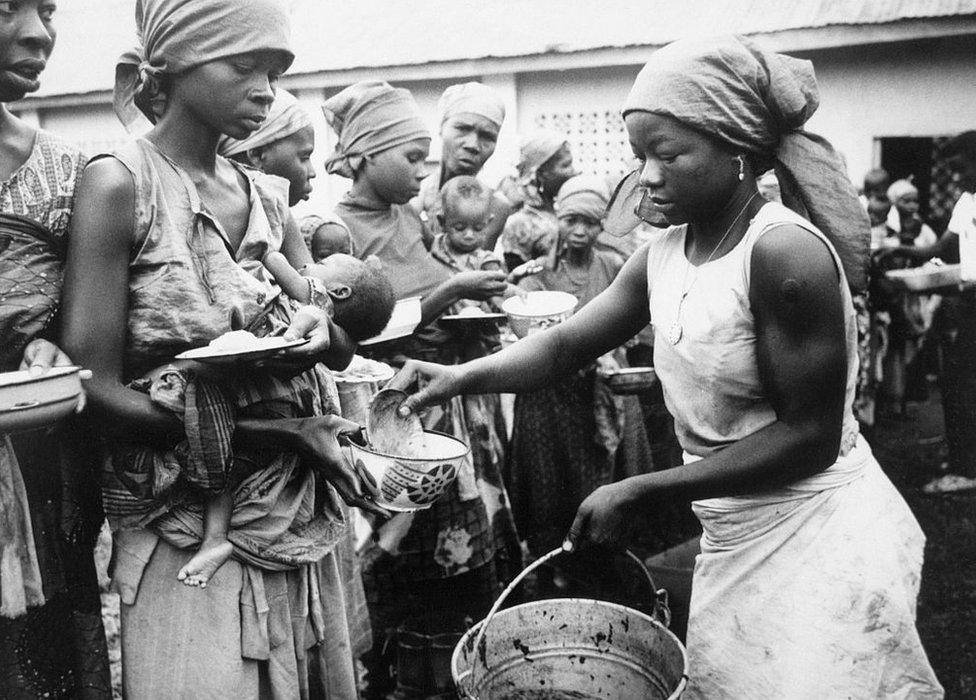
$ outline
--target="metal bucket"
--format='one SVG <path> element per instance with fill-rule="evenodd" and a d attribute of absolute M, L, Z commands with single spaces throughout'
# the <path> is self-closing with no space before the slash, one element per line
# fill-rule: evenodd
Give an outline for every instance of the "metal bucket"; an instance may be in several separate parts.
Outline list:
<path fill-rule="evenodd" d="M 588 599 L 559 599 L 531 602 L 498 612 L 504 600 L 527 573 L 564 551 L 557 548 L 532 564 L 503 592 L 486 619 L 467 632 L 455 648 L 452 660 L 452 672 L 460 697 L 470 700 L 489 700 L 494 698 L 547 699 L 616 699 L 669 700 L 680 696 L 687 680 L 687 657 L 683 645 L 666 627 L 669 616 L 665 593 L 655 590 L 655 615 L 659 620 L 626 606 Z M 637 557 L 629 555 L 641 565 L 650 581 L 650 575 Z"/>

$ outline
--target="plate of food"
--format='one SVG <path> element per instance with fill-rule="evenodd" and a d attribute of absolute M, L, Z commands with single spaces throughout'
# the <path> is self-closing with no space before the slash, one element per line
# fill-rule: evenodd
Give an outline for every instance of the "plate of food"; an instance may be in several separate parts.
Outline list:
<path fill-rule="evenodd" d="M 466 306 L 456 314 L 450 314 L 442 316 L 439 320 L 450 325 L 462 325 L 488 323 L 499 323 L 504 322 L 507 318 L 507 314 L 503 313 L 489 313 L 476 306 Z"/>
<path fill-rule="evenodd" d="M 388 341 L 411 335 L 419 324 L 422 318 L 421 297 L 411 297 L 397 301 L 390 319 L 387 325 L 381 333 L 371 338 L 361 341 L 358 345 L 367 346 Z"/>
<path fill-rule="evenodd" d="M 176 355 L 176 359 L 193 360 L 213 364 L 229 364 L 263 359 L 274 356 L 281 351 L 289 348 L 298 347 L 307 343 L 308 339 L 287 340 L 280 336 L 257 337 L 248 331 L 240 330 L 225 333 L 212 341 L 206 346 L 189 350 Z"/>
<path fill-rule="evenodd" d="M 342 371 L 336 371 L 332 373 L 334 380 L 338 383 L 354 384 L 367 383 L 381 383 L 391 380 L 395 373 L 394 368 L 388 364 L 360 356 L 354 355 L 348 367 Z"/>

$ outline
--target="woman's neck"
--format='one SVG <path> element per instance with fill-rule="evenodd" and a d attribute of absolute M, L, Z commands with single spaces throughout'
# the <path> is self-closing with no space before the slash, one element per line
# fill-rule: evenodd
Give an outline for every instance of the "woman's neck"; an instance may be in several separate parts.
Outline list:
<path fill-rule="evenodd" d="M 6 181 L 29 158 L 36 135 L 36 129 L 14 115 L 7 109 L 6 105 L 0 104 L 0 181 Z"/>
<path fill-rule="evenodd" d="M 564 254 L 564 258 L 568 265 L 575 267 L 588 267 L 594 258 L 593 246 L 583 248 L 568 248 Z"/>
<path fill-rule="evenodd" d="M 216 175 L 217 147 L 221 134 L 217 130 L 201 121 L 178 104 L 169 104 L 166 111 L 146 138 L 159 148 L 165 155 L 189 172 L 201 172 L 208 175 Z"/>
<path fill-rule="evenodd" d="M 349 191 L 349 196 L 371 208 L 380 209 L 385 209 L 390 208 L 392 204 L 386 201 L 378 195 L 375 189 L 369 181 L 363 177 L 355 179 Z"/>
<path fill-rule="evenodd" d="M 707 220 L 689 222 L 689 230 L 694 238 L 686 251 L 690 260 L 698 265 L 707 258 L 720 255 L 719 247 L 728 250 L 736 244 L 749 225 L 750 221 L 766 202 L 759 194 L 754 180 L 748 177 L 735 190 L 724 207 Z"/>

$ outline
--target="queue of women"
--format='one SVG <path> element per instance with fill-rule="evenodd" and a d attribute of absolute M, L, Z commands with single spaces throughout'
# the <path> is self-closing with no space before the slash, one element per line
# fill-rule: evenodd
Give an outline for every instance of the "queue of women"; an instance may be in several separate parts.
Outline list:
<path fill-rule="evenodd" d="M 802 130 L 818 101 L 812 66 L 733 37 L 677 42 L 654 53 L 624 100 L 623 118 L 639 169 L 616 200 L 641 204 L 615 212 L 620 239 L 602 230 L 612 191 L 603 178 L 575 174 L 566 137 L 544 131 L 524 139 L 517 187 L 495 192 L 477 178 L 506 118 L 502 99 L 477 82 L 451 86 L 441 99 L 442 162 L 432 175 L 425 170 L 431 136 L 410 93 L 376 80 L 347 87 L 322 105 L 338 143 L 324 168 L 352 181 L 336 210 L 296 222 L 288 210 L 312 189 L 314 135 L 307 112 L 276 83 L 291 64 L 288 11 L 274 0 L 137 0 L 139 48 L 121 57 L 116 75 L 115 109 L 126 124 L 147 120 L 148 132 L 112 153 L 83 155 L 59 138 L 0 109 L 0 307 L 3 371 L 75 363 L 92 372 L 77 417 L 38 431 L 6 436 L 0 452 L 3 569 L 0 617 L 0 696 L 108 698 L 111 694 L 92 549 L 104 514 L 113 530 L 113 585 L 121 596 L 123 691 L 127 697 L 357 697 L 420 697 L 446 691 L 394 673 L 397 629 L 427 646 L 482 617 L 525 561 L 563 543 L 571 550 L 622 549 L 638 535 L 643 516 L 677 499 L 691 499 L 705 533 L 695 570 L 688 635 L 689 697 L 942 697 L 914 626 L 924 538 L 910 511 L 879 468 L 851 410 L 859 366 L 853 296 L 862 291 L 869 224 L 830 144 Z M 399 409 L 471 445 L 455 484 L 428 510 L 392 516 L 374 504 L 376 484 L 344 458 L 337 438 L 360 429 L 343 411 L 330 371 L 347 367 L 359 336 L 327 303 L 287 298 L 264 263 L 273 252 L 299 271 L 314 261 L 377 257 L 396 297 L 421 296 L 422 322 L 412 335 L 358 350 L 402 369 L 390 384 L 411 394 Z M 55 42 L 56 8 L 47 0 L 0 3 L 0 97 L 7 104 L 34 90 Z M 636 399 L 610 395 L 600 378 L 651 325 L 654 361 L 685 464 L 652 464 L 646 420 Z M 539 289 L 569 291 L 581 304 L 569 321 L 505 347 L 496 332 L 458 332 L 437 319 L 471 304 L 493 309 L 505 297 Z M 272 325 L 304 343 L 237 376 L 170 361 L 226 332 Z M 349 531 L 350 507 L 366 513 L 373 532 L 357 553 Z M 772 167 L 779 176 L 783 204 L 758 195 L 757 178 Z M 509 439 L 499 393 L 518 393 Z M 360 276 L 338 291 L 325 284 L 336 305 L 367 283 Z"/>

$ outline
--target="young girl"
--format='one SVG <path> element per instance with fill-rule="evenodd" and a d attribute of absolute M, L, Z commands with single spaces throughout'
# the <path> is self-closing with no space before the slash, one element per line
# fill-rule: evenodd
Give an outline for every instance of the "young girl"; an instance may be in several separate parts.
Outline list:
<path fill-rule="evenodd" d="M 500 586 L 520 564 L 520 555 L 500 474 L 504 446 L 495 420 L 476 411 L 476 405 L 457 400 L 424 414 L 424 426 L 454 435 L 471 445 L 471 455 L 454 486 L 428 510 L 395 516 L 379 527 L 364 555 L 364 575 L 374 634 L 374 649 L 366 660 L 370 673 L 370 693 L 380 698 L 391 689 L 383 654 L 389 636 L 412 615 L 426 620 L 426 633 L 459 631 L 466 616 L 477 619 L 489 609 Z M 327 170 L 353 178 L 353 186 L 336 211 L 351 230 L 357 257 L 377 254 L 399 297 L 422 296 L 422 327 L 410 338 L 372 346 L 371 356 L 400 365 L 408 356 L 418 356 L 457 361 L 452 349 L 440 346 L 424 326 L 462 298 L 485 300 L 506 290 L 505 272 L 475 270 L 452 274 L 429 255 L 424 243 L 427 231 L 416 211 L 407 203 L 417 194 L 430 139 L 411 94 L 383 83 L 359 83 L 327 100 L 323 110 L 339 137 L 336 151 L 326 164 Z"/>
<path fill-rule="evenodd" d="M 199 502 L 177 503 L 157 513 L 127 485 L 109 482 L 102 492 L 117 536 L 114 581 L 122 596 L 123 691 L 130 697 L 201 696 L 353 697 L 356 693 L 338 573 L 330 549 L 343 531 L 331 483 L 347 502 L 367 507 L 370 489 L 341 456 L 335 434 L 356 426 L 327 413 L 314 376 L 303 372 L 320 360 L 348 361 L 350 343 L 322 311 L 305 305 L 295 315 L 285 337 L 309 336 L 310 343 L 266 364 L 269 371 L 296 378 L 281 384 L 300 388 L 306 408 L 275 419 L 237 418 L 230 432 L 200 434 L 125 384 L 183 351 L 251 322 L 279 295 L 279 289 L 242 268 L 241 262 L 257 265 L 269 249 L 279 248 L 295 266 L 310 262 L 277 185 L 216 155 L 221 134 L 243 139 L 266 118 L 278 78 L 291 63 L 288 12 L 275 0 L 211 0 L 203 4 L 176 0 L 140 0 L 135 11 L 142 47 L 117 68 L 116 106 L 124 119 L 134 117 L 136 104 L 156 124 L 146 137 L 89 164 L 82 183 L 67 274 L 65 346 L 96 375 L 90 387 L 91 406 L 107 440 L 169 449 L 185 441 L 198 445 L 202 458 L 228 448 L 250 473 L 233 493 L 234 509 L 229 534 L 236 556 L 218 569 L 204 591 L 175 584 L 175 576 L 204 536 Z"/>
<path fill-rule="evenodd" d="M 621 350 L 616 350 L 564 380 L 553 382 L 539 390 L 516 397 L 511 450 L 505 478 L 511 493 L 517 528 L 534 557 L 539 557 L 560 544 L 582 500 L 598 487 L 651 469 L 650 451 L 638 400 L 633 396 L 613 396 L 601 375 L 601 371 L 627 365 Z M 576 175 L 563 185 L 555 202 L 559 225 L 559 238 L 543 271 L 525 278 L 519 284 L 525 291 L 548 290 L 568 292 L 580 300 L 577 309 L 585 306 L 612 283 L 625 262 L 618 254 L 595 248 L 610 193 L 601 177 Z"/>

